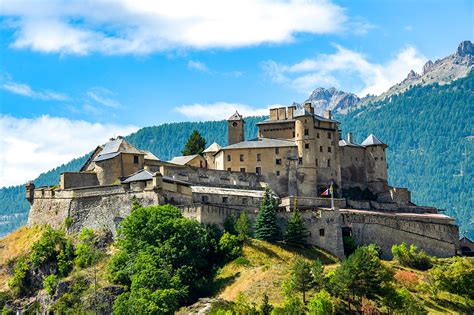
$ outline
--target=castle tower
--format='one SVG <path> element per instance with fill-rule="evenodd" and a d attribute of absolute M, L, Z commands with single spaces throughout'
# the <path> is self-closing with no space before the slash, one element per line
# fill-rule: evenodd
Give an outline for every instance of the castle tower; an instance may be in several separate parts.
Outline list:
<path fill-rule="evenodd" d="M 371 133 L 370 135 L 360 144 L 366 148 L 366 159 L 367 181 L 370 190 L 375 193 L 381 192 L 386 190 L 388 185 L 387 183 L 388 179 L 387 171 L 386 150 L 388 146 Z"/>
<path fill-rule="evenodd" d="M 298 115 L 295 119 L 295 141 L 298 148 L 297 174 L 296 176 L 297 180 L 298 196 L 318 196 L 317 183 L 316 152 L 314 120 L 314 110 L 310 103 L 307 103 L 302 111 L 302 115 Z"/>
<path fill-rule="evenodd" d="M 227 121 L 228 129 L 228 145 L 230 145 L 244 141 L 244 130 L 245 122 L 242 116 L 236 111 Z"/>

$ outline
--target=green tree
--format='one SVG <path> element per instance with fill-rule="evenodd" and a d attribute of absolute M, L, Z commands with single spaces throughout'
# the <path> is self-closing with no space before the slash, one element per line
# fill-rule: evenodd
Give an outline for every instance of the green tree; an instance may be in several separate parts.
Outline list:
<path fill-rule="evenodd" d="M 288 220 L 288 224 L 285 231 L 284 236 L 284 241 L 290 245 L 299 246 L 307 245 L 306 238 L 308 234 L 303 222 L 300 212 L 296 208 L 291 215 L 290 219 Z"/>
<path fill-rule="evenodd" d="M 474 300 L 474 261 L 464 257 L 454 257 L 452 263 L 448 265 L 438 265 L 429 271 L 429 274 L 432 281 L 438 289 L 446 290 L 452 293 L 457 294 Z"/>
<path fill-rule="evenodd" d="M 242 252 L 242 246 L 241 242 L 236 235 L 233 235 L 227 232 L 225 232 L 219 241 L 219 248 L 221 252 L 222 252 L 227 261 L 233 260 L 234 259 L 240 256 Z"/>
<path fill-rule="evenodd" d="M 331 298 L 330 294 L 326 291 L 325 290 L 321 290 L 312 298 L 308 304 L 308 306 L 309 314 L 314 315 L 330 315 L 334 314 L 334 305 Z"/>
<path fill-rule="evenodd" d="M 249 238 L 251 234 L 251 223 L 249 218 L 246 212 L 242 211 L 239 216 L 239 217 L 236 222 L 235 227 L 236 231 L 238 234 L 239 239 L 244 242 L 246 242 Z"/>
<path fill-rule="evenodd" d="M 302 293 L 302 299 L 304 304 L 306 304 L 306 292 L 311 288 L 312 278 L 311 271 L 311 267 L 309 263 L 302 257 L 298 256 L 295 260 L 292 266 L 290 276 L 290 281 L 294 289 Z"/>
<path fill-rule="evenodd" d="M 59 280 L 57 276 L 53 274 L 52 274 L 48 276 L 43 280 L 43 286 L 47 292 L 50 297 L 52 297 L 54 294 L 56 290 Z"/>
<path fill-rule="evenodd" d="M 80 232 L 79 238 L 80 242 L 77 244 L 75 251 L 75 257 L 74 261 L 76 266 L 83 268 L 91 266 L 97 263 L 103 256 L 102 251 L 96 247 L 95 240 L 96 242 L 96 236 L 93 230 L 85 228 Z"/>
<path fill-rule="evenodd" d="M 234 215 L 232 213 L 225 218 L 223 225 L 225 231 L 231 234 L 236 235 L 237 235 L 236 226 L 236 219 Z"/>
<path fill-rule="evenodd" d="M 270 315 L 273 309 L 273 306 L 269 303 L 269 299 L 267 294 L 265 293 L 262 299 L 262 302 L 259 307 L 259 314 L 264 315 Z"/>
<path fill-rule="evenodd" d="M 399 261 L 399 263 L 405 266 L 413 268 L 420 270 L 429 270 L 432 266 L 432 258 L 426 254 L 422 249 L 418 251 L 416 246 L 412 244 L 407 249 L 407 245 L 404 241 L 401 245 L 392 245 L 392 253 L 395 259 Z"/>
<path fill-rule="evenodd" d="M 324 269 L 322 262 L 318 259 L 316 259 L 312 264 L 310 269 L 312 280 L 312 285 L 317 291 L 321 290 L 324 286 L 325 282 L 325 278 Z"/>
<path fill-rule="evenodd" d="M 193 130 L 182 152 L 183 155 L 189 155 L 200 154 L 205 150 L 206 142 L 206 141 L 197 130 Z"/>
<path fill-rule="evenodd" d="M 271 190 L 267 187 L 265 190 L 261 205 L 256 219 L 255 226 L 255 237 L 258 239 L 267 241 L 271 242 L 278 239 L 278 229 L 276 219 L 276 203 L 271 193 Z"/>

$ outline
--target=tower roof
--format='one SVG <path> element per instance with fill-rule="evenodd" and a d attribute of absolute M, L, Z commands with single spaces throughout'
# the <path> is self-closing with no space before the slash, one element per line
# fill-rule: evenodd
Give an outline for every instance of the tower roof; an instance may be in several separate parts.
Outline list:
<path fill-rule="evenodd" d="M 215 142 L 213 143 L 204 150 L 203 153 L 211 153 L 218 152 L 221 148 L 221 146 Z"/>
<path fill-rule="evenodd" d="M 237 110 L 228 120 L 229 121 L 236 121 L 243 120 L 243 116 L 241 116 L 238 112 Z"/>
<path fill-rule="evenodd" d="M 382 145 L 387 146 L 387 145 L 378 139 L 375 135 L 371 134 L 360 144 L 364 146 L 378 145 Z"/>

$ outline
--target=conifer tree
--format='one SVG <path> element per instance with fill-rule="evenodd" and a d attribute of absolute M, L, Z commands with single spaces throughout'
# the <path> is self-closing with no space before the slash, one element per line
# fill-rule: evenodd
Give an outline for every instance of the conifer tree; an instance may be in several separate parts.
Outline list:
<path fill-rule="evenodd" d="M 269 299 L 267 294 L 265 293 L 263 297 L 261 305 L 259 307 L 260 312 L 259 314 L 265 315 L 269 315 L 272 313 L 273 307 L 269 302 Z"/>
<path fill-rule="evenodd" d="M 244 242 L 246 242 L 249 237 L 251 233 L 251 224 L 247 214 L 244 210 L 240 214 L 240 215 L 235 224 L 235 229 L 237 233 L 240 240 Z"/>
<path fill-rule="evenodd" d="M 184 155 L 188 155 L 201 154 L 205 149 L 206 141 L 197 130 L 194 130 L 188 139 L 184 149 L 182 150 L 182 154 Z"/>
<path fill-rule="evenodd" d="M 275 209 L 276 205 L 271 193 L 270 189 L 267 187 L 265 190 L 264 196 L 256 219 L 255 226 L 255 237 L 258 239 L 268 241 L 275 241 L 278 237 L 278 229 L 276 221 L 276 213 Z"/>
<path fill-rule="evenodd" d="M 293 267 L 292 265 L 290 280 L 294 288 L 298 291 L 302 293 L 303 304 L 306 304 L 306 293 L 311 287 L 312 281 L 311 268 L 309 264 L 305 261 L 303 257 L 298 256 L 294 262 Z"/>
<path fill-rule="evenodd" d="M 284 237 L 284 241 L 289 244 L 299 246 L 306 245 L 307 230 L 304 225 L 300 212 L 295 208 L 288 222 L 285 232 Z"/>

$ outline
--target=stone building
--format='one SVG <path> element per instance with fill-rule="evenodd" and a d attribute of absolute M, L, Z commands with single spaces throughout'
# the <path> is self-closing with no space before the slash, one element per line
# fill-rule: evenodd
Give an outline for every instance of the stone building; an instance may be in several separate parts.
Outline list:
<path fill-rule="evenodd" d="M 64 225 L 66 218 L 71 218 L 68 231 L 79 231 L 82 227 L 110 229 L 114 234 L 122 219 L 132 212 L 131 201 L 138 201 L 143 205 L 172 204 L 180 208 L 185 216 L 206 224 L 216 224 L 222 227 L 227 216 L 246 212 L 252 220 L 257 216 L 265 187 L 269 187 L 278 203 L 277 217 L 279 226 L 284 229 L 296 201 L 308 232 L 308 243 L 321 247 L 339 257 L 344 257 L 344 239 L 349 236 L 359 245 L 378 243 L 385 257 L 391 257 L 391 246 L 405 241 L 425 250 L 429 254 L 444 257 L 460 254 L 459 232 L 453 218 L 438 213 L 437 208 L 418 206 L 412 203 L 408 189 L 389 186 L 387 178 L 386 144 L 371 134 L 360 144 L 354 143 L 350 132 L 346 140 L 340 140 L 339 125 L 328 110 L 323 116 L 315 115 L 311 103 L 299 108 L 294 106 L 270 109 L 270 118 L 258 124 L 259 131 L 257 139 L 246 140 L 244 134 L 245 120 L 237 112 L 228 119 L 228 143 L 225 147 L 213 142 L 201 155 L 175 157 L 169 161 L 162 161 L 151 153 L 134 147 L 121 136 L 97 147 L 79 172 L 68 172 L 61 174 L 59 187 L 36 187 L 30 182 L 26 187 L 26 197 L 31 205 L 28 224 L 50 224 L 57 227 Z M 330 199 L 321 197 L 321 192 L 332 184 L 335 188 L 334 208 Z"/>

